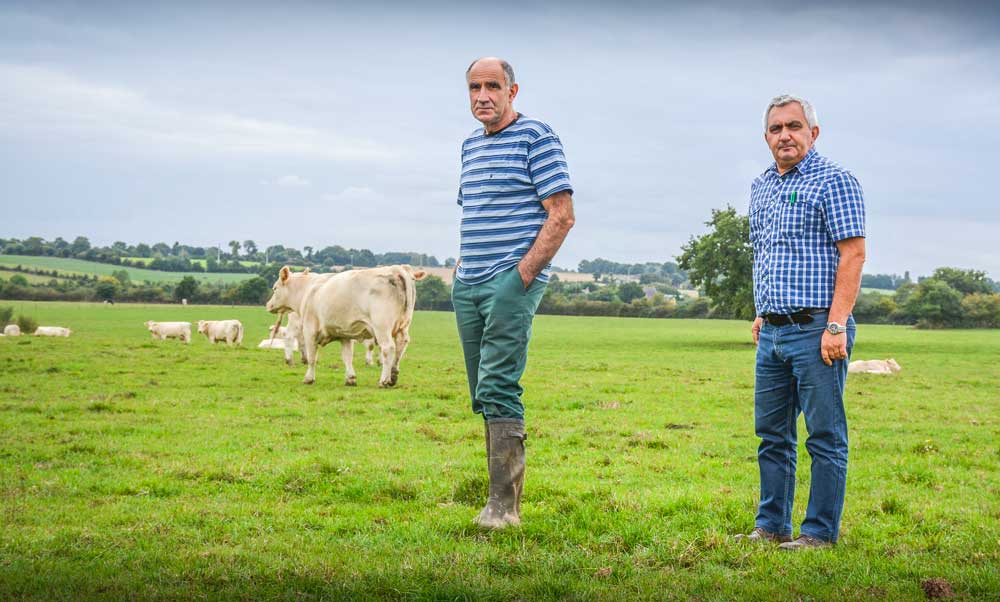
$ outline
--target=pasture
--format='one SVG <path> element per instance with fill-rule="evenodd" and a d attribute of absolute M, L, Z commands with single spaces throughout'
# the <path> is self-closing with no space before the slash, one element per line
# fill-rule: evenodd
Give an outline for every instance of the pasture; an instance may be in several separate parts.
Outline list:
<path fill-rule="evenodd" d="M 471 413 L 452 313 L 417 312 L 397 388 L 377 389 L 377 368 L 366 368 L 357 349 L 358 388 L 344 388 L 337 346 L 324 348 L 315 386 L 300 385 L 304 368 L 284 366 L 280 351 L 257 350 L 272 317 L 260 308 L 0 302 L 45 323 L 73 328 L 72 339 L 1 338 L 0 358 L 0 600 L 194 599 L 677 600 L 923 600 L 922 580 L 946 578 L 958 600 L 1000 599 L 1000 331 L 921 331 L 895 326 L 860 326 L 855 359 L 896 358 L 904 368 L 899 376 L 850 375 L 846 394 L 852 453 L 841 542 L 835 549 L 799 554 L 735 544 L 730 536 L 751 529 L 758 495 L 752 398 L 753 354 L 748 322 L 537 317 L 525 384 L 528 464 L 521 529 L 482 534 L 469 523 L 486 498 L 482 422 Z M 246 328 L 245 347 L 230 349 L 195 335 L 191 345 L 151 340 L 142 321 L 216 319 L 241 318 Z M 808 458 L 801 441 L 795 525 L 801 521 L 809 482 Z"/>
<path fill-rule="evenodd" d="M 84 275 L 111 276 L 114 271 L 125 270 L 133 282 L 164 283 L 176 283 L 186 276 L 192 276 L 202 283 L 225 284 L 237 283 L 255 276 L 256 274 L 187 272 L 171 272 L 102 263 L 69 258 L 38 256 L 28 256 L 0 254 L 0 267 L 14 267 L 19 265 L 25 268 L 50 271 L 55 269 L 60 275 L 75 276 Z"/>

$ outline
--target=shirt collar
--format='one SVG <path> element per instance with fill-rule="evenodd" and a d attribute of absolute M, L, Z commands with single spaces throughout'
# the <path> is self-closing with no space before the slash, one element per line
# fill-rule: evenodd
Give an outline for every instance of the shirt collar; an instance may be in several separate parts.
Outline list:
<path fill-rule="evenodd" d="M 806 174 L 819 155 L 814 145 L 807 153 L 805 157 L 790 170 L 786 174 L 791 172 L 792 170 L 796 170 L 801 174 Z M 778 174 L 776 162 L 773 162 L 768 169 L 768 171 Z"/>

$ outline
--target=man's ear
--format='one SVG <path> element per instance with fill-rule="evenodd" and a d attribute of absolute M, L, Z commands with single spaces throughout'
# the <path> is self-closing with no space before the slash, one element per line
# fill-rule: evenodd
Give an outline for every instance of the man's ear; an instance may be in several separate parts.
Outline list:
<path fill-rule="evenodd" d="M 818 138 L 820 134 L 820 130 L 819 126 L 815 126 L 811 129 L 813 137 L 813 141 L 814 143 Z"/>
<path fill-rule="evenodd" d="M 516 83 L 511 86 L 509 90 L 510 99 L 511 103 L 515 98 L 518 92 L 519 88 L 518 84 Z"/>

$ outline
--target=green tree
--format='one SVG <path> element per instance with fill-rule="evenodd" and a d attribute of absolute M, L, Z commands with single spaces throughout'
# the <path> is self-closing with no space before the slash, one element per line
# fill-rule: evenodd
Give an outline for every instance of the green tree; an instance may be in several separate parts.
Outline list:
<path fill-rule="evenodd" d="M 705 222 L 713 231 L 699 237 L 693 237 L 682 248 L 683 253 L 678 257 L 678 266 L 686 271 L 690 282 L 704 291 L 711 300 L 717 313 L 741 319 L 752 319 L 755 315 L 752 274 L 753 252 L 749 240 L 749 220 L 747 216 L 739 215 L 734 208 L 728 206 L 723 210 L 712 210 L 712 220 Z"/>
<path fill-rule="evenodd" d="M 447 310 L 452 309 L 450 292 L 448 287 L 441 278 L 433 275 L 429 275 L 423 279 L 416 282 L 416 309 Z"/>
<path fill-rule="evenodd" d="M 82 236 L 78 236 L 70 246 L 70 252 L 75 255 L 91 250 L 91 245 L 87 237 Z"/>
<path fill-rule="evenodd" d="M 942 267 L 934 271 L 932 278 L 945 282 L 954 289 L 960 292 L 963 296 L 978 293 L 988 294 L 993 292 L 990 282 L 985 272 L 974 270 L 964 270 L 956 268 Z"/>
<path fill-rule="evenodd" d="M 111 275 L 115 279 L 123 286 L 129 285 L 130 281 L 130 277 L 128 271 L 124 269 L 114 270 Z"/>
<path fill-rule="evenodd" d="M 101 277 L 95 288 L 95 295 L 100 300 L 108 300 L 112 301 L 116 299 L 120 291 L 121 285 L 115 278 L 109 277 Z"/>
<path fill-rule="evenodd" d="M 197 293 L 199 285 L 198 281 L 192 276 L 184 276 L 174 289 L 174 299 L 178 301 L 185 299 L 192 300 Z"/>
<path fill-rule="evenodd" d="M 258 250 L 257 245 L 252 239 L 248 239 L 243 242 L 243 247 L 246 253 L 247 258 L 251 259 Z"/>
<path fill-rule="evenodd" d="M 911 320 L 915 320 L 918 327 L 931 328 L 958 327 L 962 322 L 962 294 L 944 281 L 933 278 L 927 278 L 920 282 L 915 291 L 910 295 L 902 309 L 902 313 Z"/>
<path fill-rule="evenodd" d="M 238 259 L 239 255 L 239 251 L 241 246 L 240 242 L 236 240 L 231 240 L 228 244 L 231 250 L 231 254 L 233 259 Z"/>
<path fill-rule="evenodd" d="M 625 303 L 631 303 L 632 300 L 641 298 L 645 296 L 645 292 L 640 284 L 633 282 L 628 282 L 619 286 L 618 291 L 618 297 Z"/>
<path fill-rule="evenodd" d="M 1000 328 L 1000 294 L 988 294 L 977 293 L 966 296 L 961 304 L 966 324 L 976 328 Z"/>
<path fill-rule="evenodd" d="M 14 274 L 9 281 L 11 285 L 13 285 L 25 287 L 29 286 L 29 282 L 26 277 L 20 274 Z"/>
<path fill-rule="evenodd" d="M 269 297 L 271 292 L 271 285 L 261 277 L 257 276 L 241 282 L 236 291 L 235 299 L 240 303 L 253 305 L 265 303 Z"/>

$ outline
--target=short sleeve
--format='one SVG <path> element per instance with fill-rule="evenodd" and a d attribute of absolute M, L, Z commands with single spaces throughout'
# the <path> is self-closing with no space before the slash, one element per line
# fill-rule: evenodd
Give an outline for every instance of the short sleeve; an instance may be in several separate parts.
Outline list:
<path fill-rule="evenodd" d="M 559 192 L 568 191 L 572 192 L 572 186 L 570 181 L 568 167 L 561 142 L 554 133 L 550 132 L 543 135 L 531 143 L 528 152 L 528 169 L 531 180 L 536 190 L 539 200 L 543 200 Z"/>
<path fill-rule="evenodd" d="M 846 172 L 842 172 L 834 175 L 827 185 L 824 206 L 828 231 L 834 242 L 855 237 L 865 237 L 865 211 L 862 187 L 854 176 Z"/>

